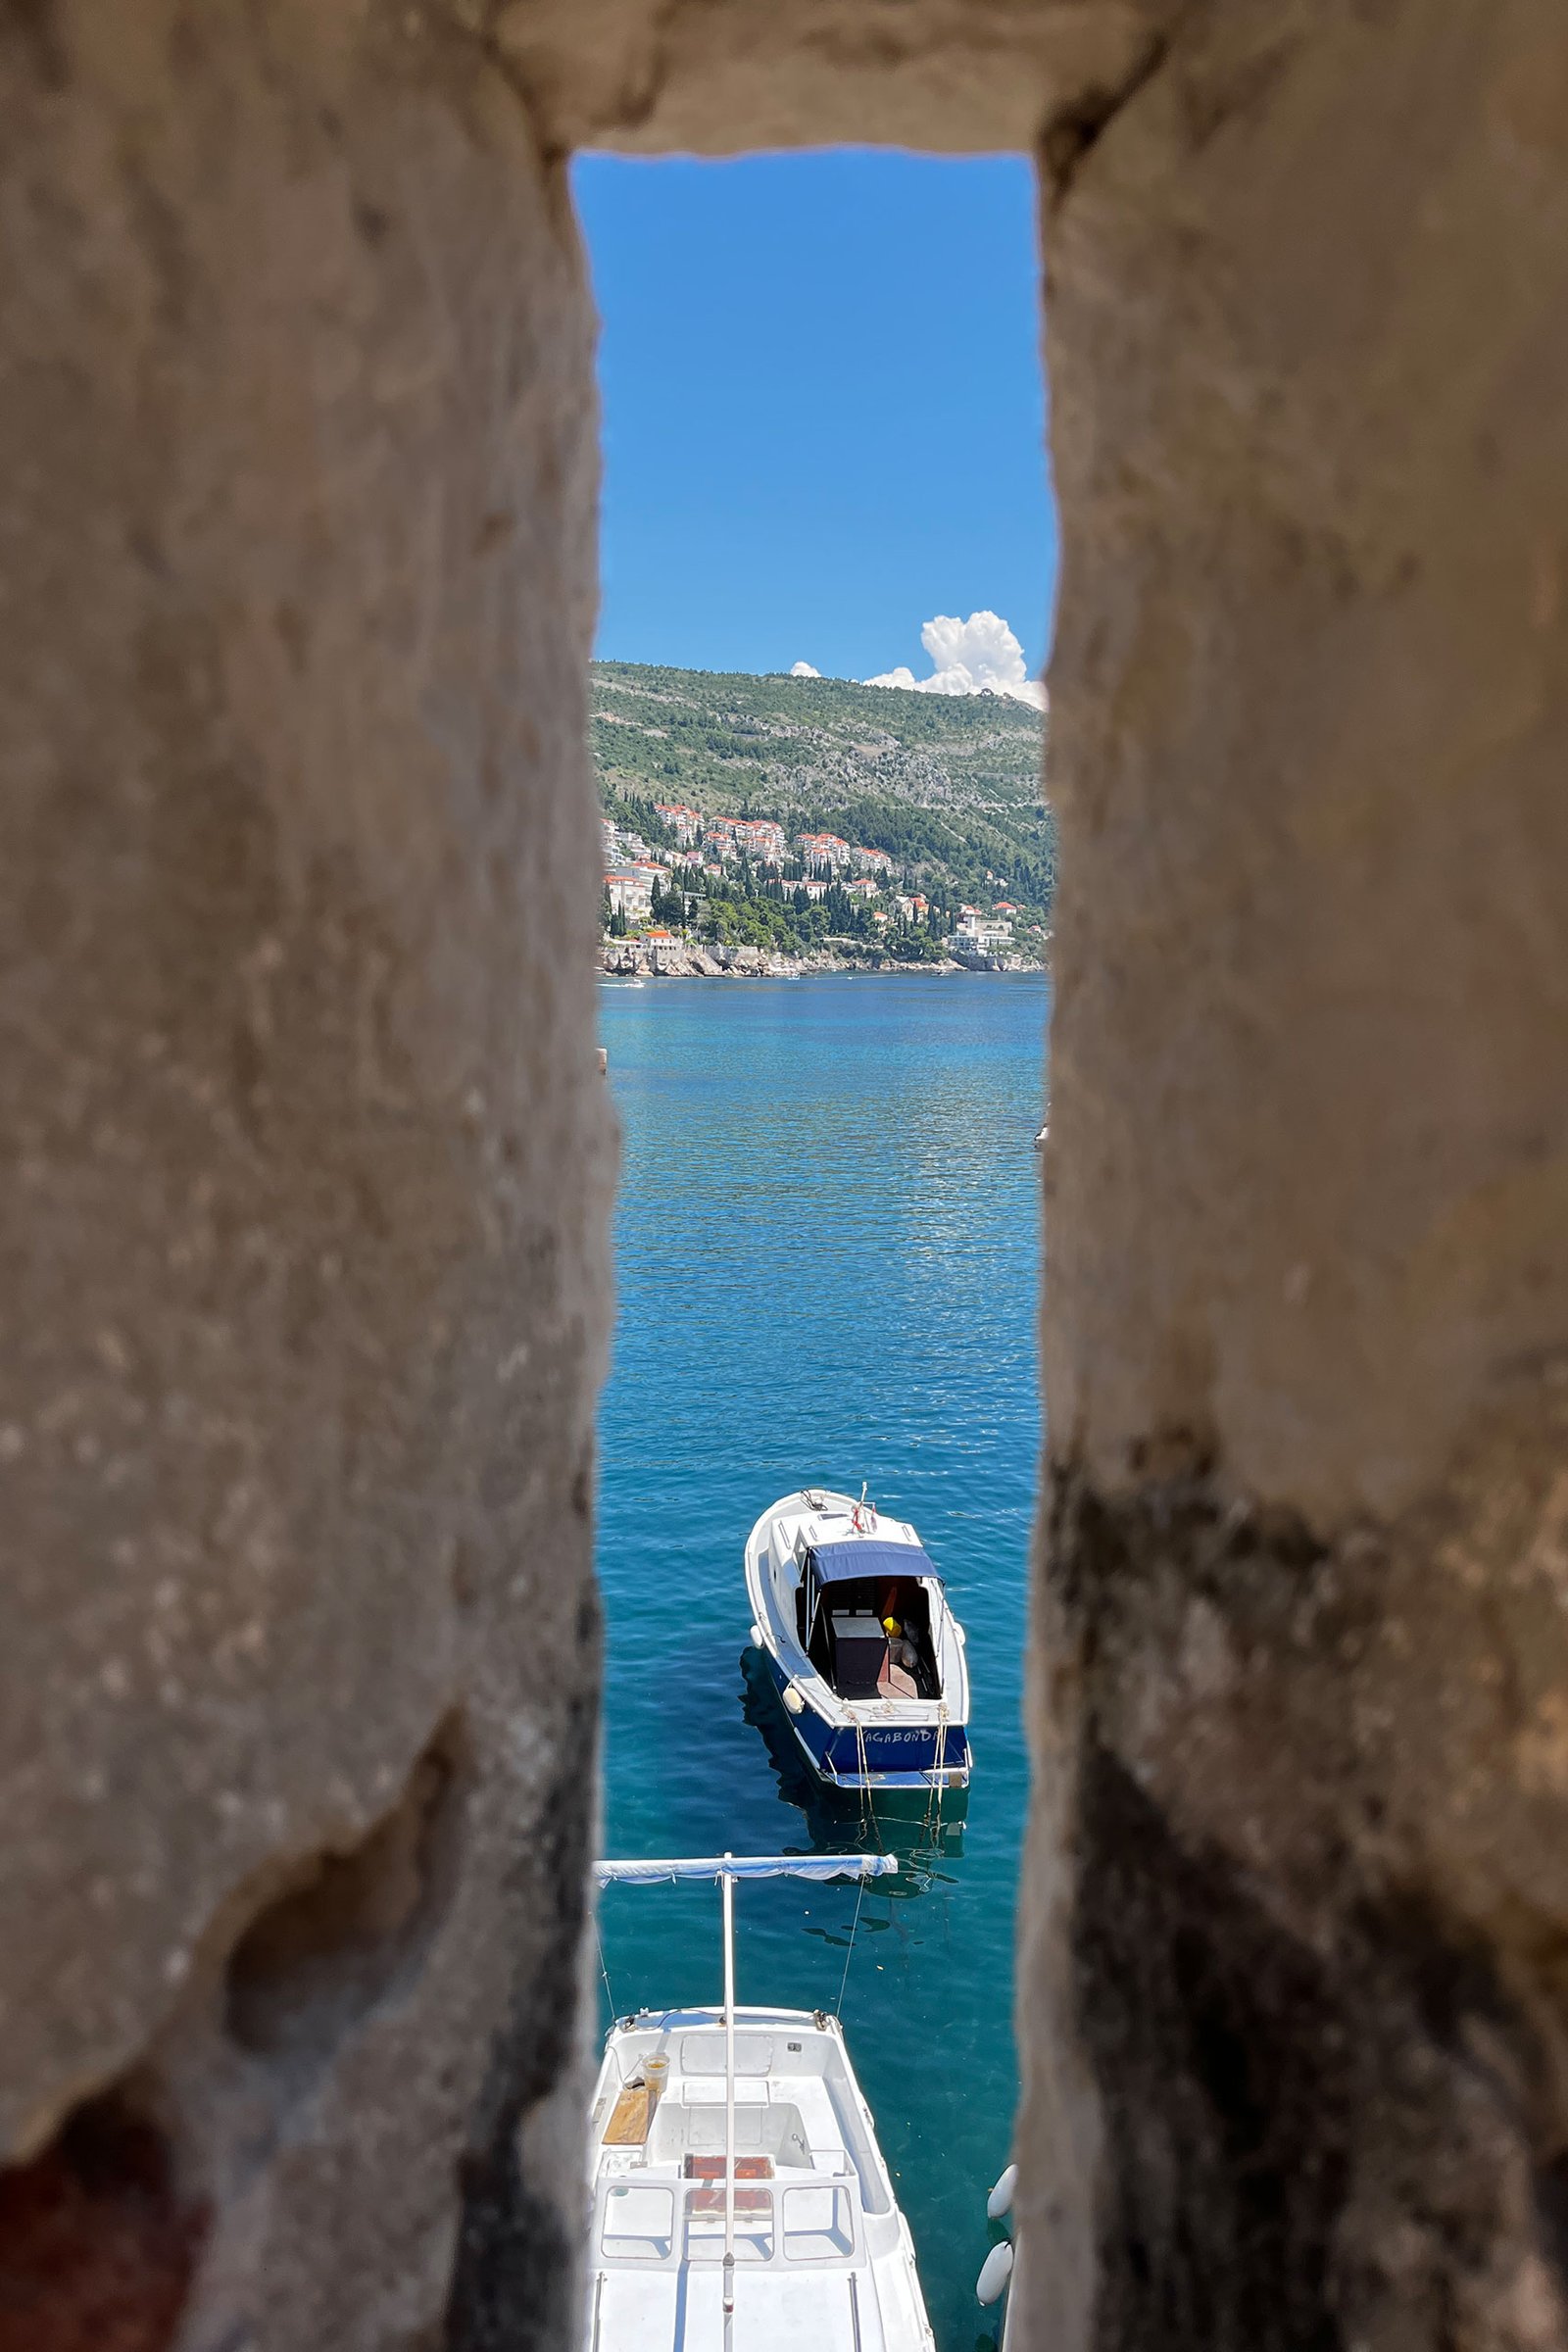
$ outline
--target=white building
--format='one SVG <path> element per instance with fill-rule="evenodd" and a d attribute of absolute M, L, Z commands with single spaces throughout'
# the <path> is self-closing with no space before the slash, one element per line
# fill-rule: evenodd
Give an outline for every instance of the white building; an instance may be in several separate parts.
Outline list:
<path fill-rule="evenodd" d="M 772 820 L 760 819 L 733 820 L 732 831 L 736 845 L 755 860 L 764 863 L 782 863 L 787 846 L 784 828 Z"/>
<path fill-rule="evenodd" d="M 851 846 L 841 837 L 822 832 L 799 836 L 799 846 L 803 861 L 808 869 L 836 871 L 848 866 L 852 859 Z"/>
<path fill-rule="evenodd" d="M 654 879 L 659 870 L 637 867 L 620 867 L 606 872 L 605 887 L 610 897 L 612 908 L 629 921 L 644 919 L 651 911 Z"/>
<path fill-rule="evenodd" d="M 956 924 L 950 944 L 957 948 L 990 953 L 1011 945 L 1011 923 L 1006 917 L 987 916 L 972 908 L 964 908 Z"/>

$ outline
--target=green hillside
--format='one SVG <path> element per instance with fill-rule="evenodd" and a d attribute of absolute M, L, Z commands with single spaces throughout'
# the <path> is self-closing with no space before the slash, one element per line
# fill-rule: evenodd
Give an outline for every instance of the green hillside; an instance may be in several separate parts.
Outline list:
<path fill-rule="evenodd" d="M 655 802 L 685 802 L 706 815 L 772 817 L 793 837 L 804 831 L 829 831 L 893 857 L 899 884 L 952 904 L 966 898 L 984 906 L 1004 894 L 1026 912 L 1019 931 L 1038 934 L 1050 909 L 1054 868 L 1054 826 L 1040 784 L 1045 720 L 1027 706 L 996 695 L 955 698 L 871 687 L 835 679 L 715 673 L 599 662 L 592 670 L 592 745 L 608 814 L 659 840 Z"/>

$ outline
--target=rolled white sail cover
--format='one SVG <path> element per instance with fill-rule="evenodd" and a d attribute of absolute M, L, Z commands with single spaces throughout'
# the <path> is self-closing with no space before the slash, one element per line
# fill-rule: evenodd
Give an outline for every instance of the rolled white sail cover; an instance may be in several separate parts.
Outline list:
<path fill-rule="evenodd" d="M 898 1869 L 897 1857 L 883 1853 L 878 1855 L 678 1858 L 632 1861 L 600 1860 L 594 1867 L 599 1886 L 618 1883 L 655 1884 L 685 1880 L 716 1881 L 726 1876 L 736 1880 L 757 1880 L 788 1877 L 819 1882 L 895 1875 Z"/>

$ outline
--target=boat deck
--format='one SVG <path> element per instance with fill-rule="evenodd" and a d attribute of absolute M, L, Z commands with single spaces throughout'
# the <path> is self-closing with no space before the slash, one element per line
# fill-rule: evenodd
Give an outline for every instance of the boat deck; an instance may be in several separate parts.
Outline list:
<path fill-rule="evenodd" d="M 736 2265 L 734 2340 L 751 2352 L 807 2346 L 821 2352 L 927 2352 L 931 2342 L 906 2232 L 837 2027 L 809 2012 L 741 2011 L 736 2033 L 734 2245 Z M 587 2342 L 591 2352 L 706 2352 L 722 2344 L 725 2108 L 723 2033 L 713 2012 L 674 2012 L 632 2020 L 612 2032 L 590 2124 L 594 2199 Z M 648 2062 L 664 2059 L 669 2067 L 663 2089 L 650 2096 Z"/>

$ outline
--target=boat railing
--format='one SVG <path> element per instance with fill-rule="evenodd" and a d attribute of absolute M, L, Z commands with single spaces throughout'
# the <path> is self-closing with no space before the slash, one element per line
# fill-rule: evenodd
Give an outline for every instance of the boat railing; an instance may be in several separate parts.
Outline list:
<path fill-rule="evenodd" d="M 869 2223 L 881 2217 L 865 2214 L 852 2163 L 836 2173 L 805 2172 L 800 2179 L 758 2181 L 746 2176 L 736 2188 L 736 2269 L 851 2270 L 870 2253 Z M 598 2279 L 618 2270 L 665 2270 L 689 2262 L 709 2268 L 722 2259 L 724 2197 L 721 2180 L 643 2181 L 638 2176 L 617 2175 L 602 2184 L 594 2213 L 595 2304 L 599 2299 Z M 662 2201 L 657 2226 L 643 2212 L 639 2228 L 611 2227 L 612 2200 L 629 2193 Z"/>

